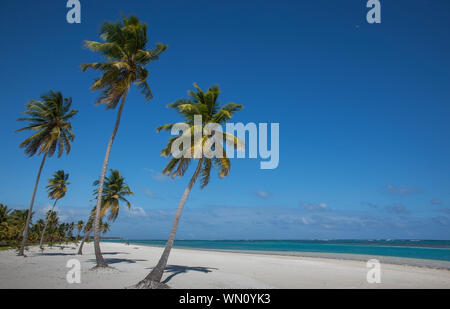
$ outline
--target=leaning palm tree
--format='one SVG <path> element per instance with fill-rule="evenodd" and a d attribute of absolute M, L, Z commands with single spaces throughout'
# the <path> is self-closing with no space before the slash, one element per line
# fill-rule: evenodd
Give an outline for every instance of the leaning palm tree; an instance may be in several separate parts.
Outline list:
<path fill-rule="evenodd" d="M 53 211 L 58 201 L 64 197 L 67 191 L 67 185 L 71 184 L 68 182 L 69 174 L 64 172 L 63 170 L 59 170 L 54 173 L 52 178 L 49 179 L 49 184 L 47 185 L 48 197 L 54 201 L 51 211 Z M 46 228 L 49 220 L 46 220 L 42 233 L 40 241 L 40 248 L 43 249 L 43 244 Z"/>
<path fill-rule="evenodd" d="M 33 100 L 26 105 L 26 110 L 24 113 L 27 117 L 17 119 L 20 121 L 26 121 L 30 123 L 25 127 L 16 131 L 32 130 L 33 134 L 21 143 L 19 146 L 25 148 L 25 153 L 30 157 L 36 154 L 43 155 L 42 161 L 39 169 L 31 200 L 26 224 L 24 228 L 22 244 L 18 254 L 24 257 L 24 251 L 27 239 L 29 226 L 36 193 L 40 177 L 46 158 L 52 156 L 57 152 L 59 158 L 65 151 L 67 155 L 71 149 L 71 143 L 75 137 L 72 131 L 72 126 L 70 121 L 77 112 L 77 110 L 70 110 L 72 102 L 72 98 L 64 98 L 61 92 L 50 91 L 49 93 L 41 96 L 41 101 Z"/>
<path fill-rule="evenodd" d="M 83 228 L 84 235 L 78 250 L 77 255 L 82 255 L 82 252 L 84 244 L 87 240 L 92 232 L 92 229 L 93 223 L 95 219 L 95 207 L 91 210 L 91 214 L 88 220 L 84 226 L 84 230 Z"/>
<path fill-rule="evenodd" d="M 108 220 L 112 222 L 116 220 L 119 214 L 120 202 L 123 202 L 129 208 L 131 207 L 131 203 L 126 199 L 126 196 L 134 194 L 129 187 L 124 178 L 118 170 L 112 170 L 111 168 L 109 177 L 105 177 L 104 187 L 100 215 L 100 227 L 107 223 L 102 222 L 103 218 L 108 214 Z M 86 224 L 84 229 L 85 235 L 79 249 L 78 254 L 81 255 L 84 243 L 92 232 L 92 226 L 96 216 L 96 205 L 92 210 L 88 221 Z M 94 190 L 94 197 L 98 194 L 99 187 Z M 96 186 L 100 185 L 98 180 L 93 183 Z"/>
<path fill-rule="evenodd" d="M 128 91 L 133 84 L 137 86 L 143 94 L 146 100 L 150 100 L 153 96 L 147 81 L 149 73 L 145 66 L 158 59 L 160 53 L 166 50 L 167 46 L 158 42 L 153 50 L 147 50 L 147 28 L 146 24 L 140 22 L 138 18 L 134 16 L 127 18 L 123 15 L 123 21 L 114 23 L 108 22 L 104 23 L 101 29 L 100 36 L 104 42 L 85 41 L 85 46 L 90 50 L 99 52 L 106 57 L 106 62 L 92 63 L 85 63 L 81 65 L 82 70 L 92 69 L 100 71 L 102 74 L 91 87 L 92 90 L 101 90 L 103 94 L 97 99 L 97 104 L 106 104 L 107 109 L 114 109 L 121 102 L 119 108 L 114 128 L 111 136 L 109 140 L 99 181 L 99 187 L 96 206 L 97 207 L 94 225 L 94 242 L 97 266 L 102 267 L 107 266 L 102 257 L 99 242 L 99 237 L 100 227 L 99 223 L 101 198 L 103 190 L 106 171 L 113 142 L 117 132 Z"/>
<path fill-rule="evenodd" d="M 102 219 L 109 212 L 108 220 L 113 221 L 117 219 L 119 212 L 119 206 L 120 202 L 124 202 L 128 209 L 132 208 L 131 207 L 131 203 L 127 200 L 126 196 L 134 194 L 129 187 L 124 178 L 118 170 L 110 169 L 110 175 L 105 178 L 101 209 L 100 216 Z M 99 185 L 99 181 L 95 181 L 93 185 L 97 186 Z M 95 190 L 95 194 L 99 193 L 97 188 L 97 190 Z"/>
<path fill-rule="evenodd" d="M 222 132 L 220 139 L 216 139 L 216 130 L 207 129 L 213 124 L 222 124 L 229 120 L 236 111 L 240 110 L 244 106 L 233 103 L 229 103 L 221 106 L 217 100 L 220 93 L 219 86 L 213 86 L 205 93 L 195 84 L 196 91 L 189 91 L 190 98 L 179 100 L 169 105 L 184 117 L 185 121 L 182 125 L 186 128 L 180 136 L 170 138 L 167 147 L 162 150 L 161 155 L 172 157 L 162 173 L 175 177 L 184 175 L 192 159 L 198 159 L 197 166 L 181 198 L 175 216 L 170 235 L 160 260 L 147 277 L 138 283 L 135 287 L 142 288 L 156 288 L 161 287 L 161 281 L 174 241 L 183 208 L 192 189 L 198 177 L 201 177 L 201 188 L 206 187 L 209 182 L 211 170 L 213 166 L 218 169 L 220 178 L 226 177 L 230 169 L 230 162 L 222 145 L 225 143 L 233 147 L 242 149 L 245 144 L 232 134 Z M 175 151 L 181 153 L 175 154 L 172 149 L 178 139 L 186 137 L 191 141 L 191 147 Z M 169 130 L 181 124 L 169 124 L 160 127 L 156 130 Z M 215 147 L 215 155 L 203 150 L 206 145 Z M 195 138 L 196 132 L 203 132 L 197 143 Z M 197 124 L 198 116 L 201 116 L 201 123 Z M 197 153 L 200 148 L 200 155 Z"/>
<path fill-rule="evenodd" d="M 82 230 L 84 226 L 84 224 L 83 220 L 79 220 L 76 225 L 77 235 L 76 239 L 77 239 L 78 242 L 79 238 L 79 237 Z"/>

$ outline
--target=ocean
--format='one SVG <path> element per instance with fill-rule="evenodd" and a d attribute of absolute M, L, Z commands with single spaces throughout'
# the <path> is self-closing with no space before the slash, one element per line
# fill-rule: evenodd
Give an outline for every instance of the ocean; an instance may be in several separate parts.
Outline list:
<path fill-rule="evenodd" d="M 175 240 L 174 247 L 182 248 L 222 250 L 265 251 L 306 252 L 315 252 L 337 254 L 353 254 L 375 256 L 384 256 L 423 259 L 446 261 L 450 261 L 450 240 Z M 166 240 L 128 240 L 130 244 L 158 246 L 165 246 Z M 107 240 L 110 242 L 125 242 L 125 240 Z"/>

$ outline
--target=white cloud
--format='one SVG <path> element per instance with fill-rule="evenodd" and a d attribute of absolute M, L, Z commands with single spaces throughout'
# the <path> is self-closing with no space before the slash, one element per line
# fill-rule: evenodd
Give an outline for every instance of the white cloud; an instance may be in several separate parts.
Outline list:
<path fill-rule="evenodd" d="M 301 217 L 301 220 L 304 225 L 308 225 L 312 223 L 313 223 L 311 219 L 305 217 Z"/>
<path fill-rule="evenodd" d="M 387 184 L 386 187 L 386 189 L 392 193 L 400 195 L 409 195 L 415 193 L 417 193 L 419 190 L 415 188 L 404 186 L 406 185 L 400 185 L 394 186 L 396 185 Z"/>
<path fill-rule="evenodd" d="M 307 210 L 327 210 L 329 209 L 327 204 L 325 203 L 315 203 L 301 202 L 301 205 Z"/>
<path fill-rule="evenodd" d="M 267 192 L 262 190 L 258 190 L 256 193 L 258 196 L 264 199 L 266 199 L 270 197 L 270 194 Z"/>
<path fill-rule="evenodd" d="M 147 214 L 144 209 L 138 206 L 136 206 L 132 205 L 130 209 L 127 209 L 128 213 L 128 216 L 133 217 L 146 217 L 147 215 Z"/>
<path fill-rule="evenodd" d="M 159 182 L 161 182 L 166 181 L 172 179 L 169 176 L 165 175 L 160 172 L 156 172 L 156 171 L 152 169 L 144 168 L 144 171 L 148 172 L 151 176 L 151 178 Z"/>
<path fill-rule="evenodd" d="M 386 211 L 391 213 L 398 214 L 404 214 L 408 213 L 408 211 L 404 205 L 400 204 L 392 204 L 394 205 L 387 206 L 385 207 Z"/>

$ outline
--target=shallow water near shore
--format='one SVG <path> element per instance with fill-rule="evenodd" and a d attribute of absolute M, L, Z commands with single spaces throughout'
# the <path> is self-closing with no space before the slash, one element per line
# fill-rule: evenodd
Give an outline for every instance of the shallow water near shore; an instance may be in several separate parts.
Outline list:
<path fill-rule="evenodd" d="M 280 252 L 307 252 L 320 253 L 360 255 L 393 257 L 445 261 L 450 261 L 450 241 L 446 240 L 176 240 L 174 246 L 180 248 L 223 250 L 241 251 Z M 128 240 L 130 244 L 148 245 L 155 246 L 165 246 L 165 240 Z M 107 240 L 110 242 L 116 242 L 123 243 L 127 240 Z"/>

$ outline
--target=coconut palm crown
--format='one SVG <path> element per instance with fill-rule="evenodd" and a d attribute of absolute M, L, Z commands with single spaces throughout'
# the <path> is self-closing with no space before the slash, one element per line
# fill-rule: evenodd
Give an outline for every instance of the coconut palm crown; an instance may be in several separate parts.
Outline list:
<path fill-rule="evenodd" d="M 129 187 L 124 178 L 118 170 L 111 169 L 109 176 L 105 177 L 104 189 L 102 195 L 101 219 L 108 213 L 108 220 L 113 221 L 117 219 L 119 212 L 119 203 L 123 201 L 129 210 L 131 208 L 131 204 L 126 198 L 126 196 L 134 194 Z M 94 190 L 94 195 L 98 195 L 98 189 Z M 95 187 L 99 184 L 98 180 L 94 182 Z"/>
<path fill-rule="evenodd" d="M 147 25 L 140 22 L 138 18 L 134 16 L 127 18 L 122 15 L 122 22 L 105 22 L 102 27 L 100 33 L 103 43 L 100 42 L 85 40 L 85 47 L 93 51 L 99 52 L 106 57 L 107 62 L 85 63 L 81 65 L 81 70 L 93 69 L 102 72 L 102 76 L 94 81 L 96 82 L 91 86 L 91 90 L 102 90 L 102 95 L 97 99 L 97 104 L 105 103 L 108 108 L 115 108 L 118 103 L 133 83 L 137 85 L 147 100 L 152 99 L 153 95 L 147 80 L 149 73 L 145 66 L 151 62 L 159 59 L 159 55 L 167 49 L 167 45 L 158 42 L 153 50 L 147 50 L 148 37 L 147 39 Z"/>
<path fill-rule="evenodd" d="M 41 100 L 32 100 L 26 105 L 26 109 L 23 113 L 28 117 L 19 118 L 18 121 L 26 121 L 30 123 L 26 126 L 14 132 L 19 132 L 27 130 L 33 131 L 32 135 L 23 141 L 20 145 L 21 148 L 25 148 L 25 153 L 30 157 L 36 154 L 45 154 L 49 157 L 53 156 L 56 150 L 59 158 L 63 153 L 69 154 L 71 147 L 71 143 L 74 139 L 74 135 L 72 131 L 72 126 L 70 121 L 74 115 L 79 111 L 75 110 L 70 110 L 72 102 L 72 98 L 64 98 L 61 92 L 50 91 L 49 93 L 41 95 Z"/>
<path fill-rule="evenodd" d="M 161 156 L 173 156 L 163 171 L 164 174 L 174 177 L 183 176 L 187 170 L 196 147 L 202 147 L 209 142 L 211 143 L 212 134 L 203 134 L 197 145 L 193 143 L 195 130 L 202 132 L 204 127 L 211 123 L 223 124 L 231 118 L 235 112 L 243 108 L 241 104 L 230 103 L 220 106 L 218 99 L 220 93 L 220 89 L 217 85 L 210 87 L 206 93 L 196 84 L 193 84 L 197 91 L 188 91 L 189 99 L 180 99 L 168 106 L 176 110 L 184 119 L 183 123 L 189 126 L 188 133 L 192 137 L 191 149 L 183 149 L 183 155 L 174 157 L 171 152 L 173 142 L 181 136 L 175 136 L 170 138 L 167 146 L 161 152 Z M 221 158 L 215 157 L 212 158 L 202 157 L 202 167 L 200 172 L 201 182 L 201 188 L 203 188 L 209 183 L 212 166 L 218 169 L 220 178 L 226 177 L 229 173 L 231 166 L 229 158 L 227 158 L 225 150 L 223 149 Z M 222 132 L 223 138 L 223 142 L 235 148 L 242 149 L 245 143 L 236 137 L 226 132 Z M 158 133 L 162 130 L 169 131 L 175 126 L 181 123 L 173 123 L 161 126 L 157 128 Z M 197 129 L 194 117 L 201 115 L 202 123 L 202 127 Z"/>
<path fill-rule="evenodd" d="M 58 171 L 54 173 L 52 178 L 49 179 L 49 183 L 46 187 L 48 192 L 48 197 L 51 199 L 56 200 L 60 199 L 64 197 L 67 191 L 67 187 L 70 183 L 69 181 L 68 183 L 69 174 L 64 172 L 63 170 L 58 170 Z"/>

